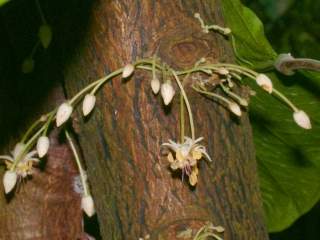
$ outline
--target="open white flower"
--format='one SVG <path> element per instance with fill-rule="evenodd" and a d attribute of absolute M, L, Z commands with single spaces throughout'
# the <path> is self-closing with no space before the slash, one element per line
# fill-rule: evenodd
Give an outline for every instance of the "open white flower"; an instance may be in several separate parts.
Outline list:
<path fill-rule="evenodd" d="M 197 138 L 199 139 L 194 140 L 188 137 L 185 137 L 185 141 L 182 143 L 177 143 L 171 140 L 167 143 L 163 143 L 162 146 L 168 147 L 171 151 L 175 153 L 175 157 L 174 158 L 171 152 L 168 155 L 168 161 L 170 162 L 170 166 L 172 170 L 182 169 L 183 176 L 185 173 L 189 178 L 189 182 L 192 186 L 196 185 L 197 181 L 198 169 L 197 165 L 198 161 L 204 157 L 211 162 L 211 159 L 203 145 L 198 143 L 203 140 L 203 137 Z"/>
<path fill-rule="evenodd" d="M 15 170 L 18 176 L 25 177 L 32 174 L 32 167 L 34 162 L 39 162 L 39 159 L 34 157 L 37 153 L 37 151 L 32 151 L 28 153 L 24 153 L 25 148 L 25 144 L 21 143 L 17 143 L 13 151 L 11 152 L 12 156 L 8 155 L 0 156 L 0 159 L 2 159 L 6 160 L 6 164 L 8 169 L 10 169 L 13 163 L 19 158 L 19 162 L 16 166 Z"/>
<path fill-rule="evenodd" d="M 6 160 L 5 164 L 6 162 L 7 169 L 11 169 L 13 163 L 20 159 L 18 164 L 17 164 L 13 170 L 6 171 L 6 173 L 3 180 L 4 180 L 4 184 L 6 193 L 7 193 L 12 190 L 16 183 L 17 179 L 17 178 L 21 177 L 24 178 L 33 173 L 33 166 L 34 162 L 38 162 L 39 160 L 40 159 L 34 157 L 37 153 L 37 151 L 32 151 L 28 153 L 24 153 L 25 149 L 25 144 L 21 143 L 17 143 L 13 151 L 11 152 L 12 156 L 8 155 L 4 155 L 0 156 L 0 159 Z"/>

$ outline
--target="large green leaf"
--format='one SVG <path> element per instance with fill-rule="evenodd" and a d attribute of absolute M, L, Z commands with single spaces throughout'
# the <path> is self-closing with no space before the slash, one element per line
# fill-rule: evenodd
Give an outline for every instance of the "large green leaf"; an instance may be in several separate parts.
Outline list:
<path fill-rule="evenodd" d="M 0 0 L 0 7 L 9 1 L 10 0 Z"/>
<path fill-rule="evenodd" d="M 257 96 L 252 98 L 250 113 L 256 148 L 260 181 L 267 224 L 270 232 L 280 231 L 289 226 L 298 218 L 309 210 L 320 199 L 320 127 L 319 122 L 315 119 L 320 119 L 319 105 L 320 87 L 320 83 L 313 80 L 304 78 L 300 74 L 293 78 L 296 83 L 286 87 L 273 73 L 272 77 L 274 85 L 302 109 L 308 113 L 312 118 L 313 130 L 305 130 L 298 127 L 294 122 L 292 116 L 292 111 L 276 99 L 271 97 L 264 93 L 258 92 Z M 303 84 L 299 84 L 299 80 L 304 80 Z M 313 90 L 308 89 L 312 86 Z"/>
<path fill-rule="evenodd" d="M 276 99 L 258 89 L 257 96 L 253 97 L 250 107 L 250 116 L 252 124 L 258 164 L 258 168 L 267 225 L 270 232 L 281 231 L 293 223 L 296 219 L 309 210 L 320 199 L 320 123 L 316 120 L 320 118 L 319 104 L 320 94 L 320 80 L 318 74 L 303 71 L 304 76 L 300 74 L 290 77 L 282 77 L 281 81 L 273 72 L 272 77 L 275 86 L 302 109 L 310 115 L 313 121 L 313 129 L 308 131 L 300 128 L 294 123 L 291 110 Z M 239 0 L 223 0 L 223 12 L 227 23 L 234 35 L 235 41 L 235 50 L 239 58 L 250 62 L 253 68 L 259 68 L 268 67 L 274 60 L 275 54 L 264 35 L 262 25 L 255 15 L 248 9 L 242 6 Z"/>
<path fill-rule="evenodd" d="M 263 25 L 257 16 L 248 8 L 242 5 L 239 0 L 222 0 L 222 6 L 224 15 L 227 26 L 232 29 L 232 38 L 234 46 L 236 55 L 241 62 L 246 65 L 253 67 L 257 69 L 264 69 L 270 67 L 273 63 L 277 55 L 271 46 L 268 41 L 264 36 L 264 32 Z"/>

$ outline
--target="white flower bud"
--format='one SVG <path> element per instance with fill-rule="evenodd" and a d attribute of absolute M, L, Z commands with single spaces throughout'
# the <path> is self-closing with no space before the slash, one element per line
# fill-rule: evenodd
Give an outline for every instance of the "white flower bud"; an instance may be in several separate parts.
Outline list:
<path fill-rule="evenodd" d="M 38 155 L 41 159 L 43 157 L 47 154 L 49 148 L 50 142 L 48 137 L 46 136 L 42 136 L 38 139 L 36 148 L 37 148 Z"/>
<path fill-rule="evenodd" d="M 241 116 L 242 113 L 240 108 L 238 104 L 233 102 L 229 103 L 229 110 L 233 113 L 238 116 Z"/>
<path fill-rule="evenodd" d="M 68 103 L 64 103 L 59 106 L 56 116 L 56 123 L 57 127 L 61 126 L 64 123 L 69 119 L 71 115 L 73 110 L 72 106 Z"/>
<path fill-rule="evenodd" d="M 224 33 L 226 35 L 230 34 L 231 33 L 231 29 L 229 28 L 224 28 L 223 34 Z"/>
<path fill-rule="evenodd" d="M 154 77 L 151 81 L 151 87 L 154 94 L 158 94 L 158 93 L 160 89 L 160 84 L 161 86 L 159 79 L 155 77 L 155 79 Z"/>
<path fill-rule="evenodd" d="M 239 104 L 242 106 L 247 107 L 248 105 L 248 101 L 246 99 L 240 98 Z"/>
<path fill-rule="evenodd" d="M 273 85 L 271 80 L 267 75 L 263 74 L 259 74 L 256 78 L 256 83 L 266 91 L 271 94 L 273 89 Z"/>
<path fill-rule="evenodd" d="M 172 84 L 168 82 L 167 82 L 161 85 L 161 95 L 163 99 L 165 105 L 168 105 L 172 100 L 175 94 L 175 90 L 173 88 Z"/>
<path fill-rule="evenodd" d="M 301 110 L 297 110 L 299 111 L 293 113 L 293 117 L 295 122 L 301 127 L 305 129 L 310 129 L 312 128 L 310 120 L 308 116 L 304 111 Z"/>
<path fill-rule="evenodd" d="M 7 170 L 4 175 L 3 179 L 4 189 L 6 194 L 7 194 L 12 191 L 16 184 L 17 180 L 17 173 L 15 171 Z"/>
<path fill-rule="evenodd" d="M 81 200 L 81 207 L 88 217 L 92 217 L 93 216 L 95 212 L 94 203 L 93 199 L 91 195 L 85 195 L 87 196 L 83 196 Z"/>
<path fill-rule="evenodd" d="M 228 75 L 229 73 L 229 71 L 225 68 L 219 68 L 217 71 L 218 74 L 223 75 Z"/>
<path fill-rule="evenodd" d="M 87 94 L 84 99 L 83 101 L 82 112 L 83 110 L 83 115 L 86 116 L 92 111 L 95 105 L 96 99 L 96 97 L 92 94 Z"/>
<path fill-rule="evenodd" d="M 131 76 L 134 71 L 135 68 L 134 65 L 130 64 L 128 64 L 123 68 L 122 77 L 123 78 L 127 78 Z"/>

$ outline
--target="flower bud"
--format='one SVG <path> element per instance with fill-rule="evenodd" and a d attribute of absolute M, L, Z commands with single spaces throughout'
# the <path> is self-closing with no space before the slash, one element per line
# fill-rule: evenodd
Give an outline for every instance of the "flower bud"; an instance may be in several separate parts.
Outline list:
<path fill-rule="evenodd" d="M 56 123 L 57 127 L 61 126 L 64 123 L 70 118 L 71 114 L 72 114 L 73 108 L 69 103 L 64 103 L 59 106 L 56 116 Z"/>
<path fill-rule="evenodd" d="M 229 73 L 229 71 L 225 68 L 219 68 L 217 71 L 218 74 L 223 75 L 228 75 Z"/>
<path fill-rule="evenodd" d="M 17 180 L 17 173 L 15 171 L 7 170 L 4 175 L 3 179 L 4 189 L 6 194 L 7 194 L 12 191 L 16 184 Z"/>
<path fill-rule="evenodd" d="M 173 88 L 172 84 L 168 82 L 167 82 L 161 85 L 161 95 L 163 99 L 165 105 L 168 105 L 172 100 L 175 94 L 175 90 Z"/>
<path fill-rule="evenodd" d="M 130 64 L 128 64 L 123 68 L 122 77 L 123 78 L 127 78 L 131 76 L 134 71 L 134 67 L 135 69 L 134 65 Z"/>
<path fill-rule="evenodd" d="M 240 98 L 239 104 L 242 106 L 247 107 L 248 105 L 248 101 L 246 99 Z"/>
<path fill-rule="evenodd" d="M 312 128 L 310 120 L 308 116 L 304 111 L 300 110 L 299 110 L 293 113 L 293 115 L 294 120 L 297 124 L 297 125 L 305 129 L 310 129 Z"/>
<path fill-rule="evenodd" d="M 92 111 L 95 105 L 96 99 L 96 97 L 92 94 L 87 94 L 84 99 L 83 102 L 82 111 L 83 109 L 83 115 L 86 116 Z"/>
<path fill-rule="evenodd" d="M 45 156 L 47 154 L 49 147 L 50 144 L 49 139 L 47 136 L 42 136 L 38 139 L 36 149 L 37 147 L 38 156 L 41 158 Z"/>
<path fill-rule="evenodd" d="M 94 203 L 93 199 L 91 195 L 85 195 L 87 196 L 83 196 L 81 200 L 81 207 L 88 217 L 92 217 L 93 216 L 95 212 Z"/>
<path fill-rule="evenodd" d="M 51 42 L 52 38 L 52 31 L 50 26 L 46 24 L 42 24 L 39 29 L 38 36 L 43 47 L 43 48 L 47 49 L 49 46 Z"/>
<path fill-rule="evenodd" d="M 223 33 L 223 34 L 227 35 L 231 33 L 231 29 L 229 28 L 224 28 Z"/>
<path fill-rule="evenodd" d="M 263 74 L 259 74 L 256 78 L 256 83 L 266 91 L 271 94 L 272 93 L 273 85 L 271 80 L 267 75 Z"/>
<path fill-rule="evenodd" d="M 155 77 L 155 79 L 154 77 L 151 81 L 151 87 L 154 94 L 158 94 L 158 93 L 160 89 L 160 84 L 161 86 L 159 79 Z"/>
<path fill-rule="evenodd" d="M 238 104 L 233 102 L 229 103 L 229 110 L 233 113 L 238 116 L 241 116 L 242 113 L 240 108 Z"/>

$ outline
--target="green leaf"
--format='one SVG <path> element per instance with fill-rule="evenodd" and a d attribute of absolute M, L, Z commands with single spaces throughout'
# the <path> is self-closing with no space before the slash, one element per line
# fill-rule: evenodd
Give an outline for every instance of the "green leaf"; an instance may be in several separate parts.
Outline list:
<path fill-rule="evenodd" d="M 283 93 L 296 104 L 298 108 L 302 109 L 312 117 L 313 129 L 305 130 L 298 127 L 294 122 L 292 110 L 275 98 L 252 85 L 257 91 L 257 96 L 253 97 L 250 106 L 250 117 L 252 125 L 257 158 L 259 177 L 267 225 L 270 232 L 280 231 L 291 225 L 294 221 L 313 207 L 320 198 L 320 122 L 316 119 L 320 119 L 319 103 L 320 89 L 320 74 L 303 71 L 303 75 L 297 74 L 292 77 L 284 77 L 280 80 L 275 74 L 271 75 L 275 87 Z M 241 5 L 240 0 L 222 0 L 224 16 L 227 22 L 227 26 L 232 29 L 235 52 L 241 63 L 255 69 L 262 69 L 272 66 L 276 57 L 276 54 L 263 34 L 263 26 L 257 17 L 247 8 Z"/>
<path fill-rule="evenodd" d="M 272 66 L 275 59 L 277 55 L 265 37 L 264 32 L 263 25 L 257 16 L 248 8 L 242 5 L 239 0 L 223 0 L 222 3 L 223 14 L 227 25 L 232 31 L 232 35 L 233 45 L 237 58 L 245 65 L 249 66 L 253 66 L 257 69 L 264 69 Z"/>
<path fill-rule="evenodd" d="M 275 232 L 283 230 L 292 224 L 295 220 L 308 211 L 315 205 L 320 198 L 320 123 L 315 119 L 320 119 L 319 104 L 318 96 L 320 96 L 320 91 L 316 94 L 308 89 L 308 85 L 315 87 L 315 89 L 320 89 L 320 82 L 313 81 L 309 79 L 303 79 L 304 83 L 303 85 L 299 84 L 302 79 L 290 79 L 296 83 L 289 86 L 284 86 L 274 74 L 272 78 L 275 87 L 281 91 L 301 109 L 305 111 L 312 119 L 313 128 L 310 130 L 305 130 L 298 127 L 293 119 L 292 110 L 275 99 L 262 92 L 258 92 L 257 96 L 252 98 L 252 103 L 250 109 L 250 116 L 252 124 L 258 164 L 258 169 L 267 224 L 270 232 Z M 303 77 L 298 75 L 296 78 Z"/>
<path fill-rule="evenodd" d="M 10 0 L 0 0 L 0 7 L 9 1 Z"/>
<path fill-rule="evenodd" d="M 52 38 L 52 31 L 50 26 L 46 24 L 42 25 L 41 25 L 39 29 L 38 36 L 43 47 L 43 48 L 47 49 L 49 46 L 51 42 Z"/>

